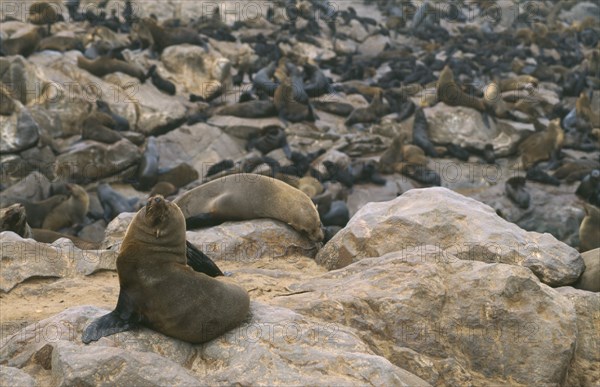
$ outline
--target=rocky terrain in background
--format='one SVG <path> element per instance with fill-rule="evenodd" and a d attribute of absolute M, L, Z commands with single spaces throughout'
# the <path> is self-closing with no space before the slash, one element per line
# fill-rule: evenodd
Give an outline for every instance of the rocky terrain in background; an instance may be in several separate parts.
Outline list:
<path fill-rule="evenodd" d="M 0 132 L 1 208 L 22 200 L 37 202 L 51 198 L 66 182 L 81 185 L 89 196 L 89 208 L 82 224 L 59 231 L 93 243 L 94 249 L 82 250 L 66 238 L 47 244 L 2 231 L 0 258 L 0 385 L 195 385 L 200 384 L 287 385 L 485 385 L 495 384 L 589 386 L 600 384 L 600 293 L 578 289 L 582 273 L 600 259 L 600 250 L 581 249 L 581 222 L 600 201 L 600 155 L 598 114 L 600 110 L 600 7 L 590 2 L 554 1 L 461 4 L 463 17 L 453 16 L 453 3 L 384 1 L 260 3 L 223 2 L 216 18 L 212 2 L 172 1 L 130 3 L 136 21 L 152 16 L 165 26 L 193 25 L 203 44 L 176 44 L 155 52 L 156 43 L 137 23 L 127 24 L 124 2 L 109 1 L 103 10 L 116 10 L 117 27 L 100 19 L 72 20 L 64 3 L 59 6 L 65 21 L 55 20 L 49 28 L 53 36 L 71 37 L 80 43 L 81 50 L 13 52 L 15 39 L 47 28 L 32 22 L 30 1 L 2 10 L 0 73 Z M 323 179 L 317 188 L 331 193 L 337 186 L 351 221 L 321 247 L 277 220 L 259 219 L 187 231 L 187 237 L 251 294 L 251 313 L 242 325 L 205 345 L 191 345 L 142 328 L 83 345 L 80 332 L 93 319 L 114 308 L 119 288 L 115 262 L 126 227 L 155 184 L 142 187 L 141 171 L 153 146 L 158 156 L 158 180 L 171 183 L 179 194 L 208 180 L 209 169 L 222 160 L 233 160 L 238 167 L 251 158 L 262 158 L 253 172 L 269 174 L 269 159 L 284 167 L 293 163 L 281 147 L 263 153 L 247 144 L 273 128 L 283 131 L 290 150 L 306 155 L 324 151 L 310 165 Z M 314 63 L 329 79 L 333 89 L 310 100 L 317 120 L 284 121 L 276 111 L 258 119 L 219 113 L 253 89 L 248 71 L 255 73 L 272 63 L 276 51 L 299 68 Z M 474 100 L 486 98 L 487 86 L 522 76 L 532 77 L 482 110 L 445 100 L 437 82 L 446 66 L 454 72 L 455 83 Z M 114 55 L 146 73 L 151 66 L 177 89 L 172 96 L 152 81 L 119 71 L 97 77 L 77 64 L 82 55 Z M 558 122 L 564 139 L 536 164 L 554 183 L 530 180 L 527 140 L 550 132 L 551 122 Z M 328 176 L 327 162 L 352 173 L 374 164 L 386 183 L 355 176 L 349 187 Z M 133 203 L 128 211 L 107 215 L 98 192 L 104 182 Z M 396 144 L 424 148 L 416 172 L 405 165 L 414 162 L 405 154 L 388 166 L 381 159 Z M 116 126 L 124 118 L 129 127 L 105 132 L 92 125 L 100 109 L 97 100 L 108 104 Z M 527 176 L 528 205 L 524 208 L 507 195 L 507 180 Z M 413 129 L 422 124 L 415 111 L 422 111 L 435 157 L 413 138 Z M 379 89 L 385 112 L 361 123 L 349 119 L 361 109 L 375 112 Z M 82 1 L 78 11 L 101 12 L 96 2 Z M 600 244 L 599 223 L 591 229 L 591 242 Z M 439 184 L 422 180 L 437 175 Z M 297 175 L 289 184 L 300 185 Z M 585 196 L 580 188 L 587 179 Z"/>

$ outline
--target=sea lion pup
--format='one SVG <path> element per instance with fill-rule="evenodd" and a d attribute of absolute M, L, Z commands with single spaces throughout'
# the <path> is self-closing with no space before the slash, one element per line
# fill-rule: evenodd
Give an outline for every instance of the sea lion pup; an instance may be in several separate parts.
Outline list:
<path fill-rule="evenodd" d="M 276 90 L 279 85 L 279 82 L 273 81 L 273 77 L 277 68 L 277 63 L 272 61 L 269 65 L 261 69 L 254 75 L 253 80 L 253 89 L 260 93 L 266 94 L 268 96 L 273 97 Z"/>
<path fill-rule="evenodd" d="M 586 214 L 580 225 L 579 232 L 579 237 L 580 243 L 579 250 L 583 252 L 600 247 L 600 209 L 593 205 L 584 203 L 584 209 Z"/>
<path fill-rule="evenodd" d="M 71 195 L 67 200 L 61 203 L 52 210 L 44 220 L 42 228 L 56 231 L 62 228 L 77 224 L 83 223 L 89 208 L 89 197 L 84 188 L 76 184 L 67 184 L 67 189 L 70 191 Z"/>
<path fill-rule="evenodd" d="M 594 129 L 600 127 L 600 112 L 592 108 L 590 100 L 586 92 L 582 92 L 576 102 L 576 113 L 578 118 L 582 118 L 588 122 Z"/>
<path fill-rule="evenodd" d="M 71 235 L 64 234 L 49 230 L 36 228 L 31 228 L 27 222 L 26 207 L 19 203 L 17 203 L 5 208 L 0 209 L 0 232 L 5 231 L 10 231 L 14 232 L 25 239 L 33 239 L 38 242 L 47 243 L 52 243 L 61 238 L 65 238 L 71 240 L 75 246 L 83 250 L 99 249 L 101 244 L 84 240 Z"/>
<path fill-rule="evenodd" d="M 595 292 L 600 292 L 600 249 L 593 249 L 585 252 L 581 254 L 585 264 L 585 270 L 577 282 L 573 286 L 574 288 Z"/>
<path fill-rule="evenodd" d="M 538 86 L 538 79 L 532 76 L 528 75 L 520 75 L 515 77 L 507 79 L 503 79 L 498 82 L 499 87 L 501 92 L 504 92 L 517 90 L 521 90 L 531 86 L 536 87 Z"/>
<path fill-rule="evenodd" d="M 78 67 L 87 71 L 96 76 L 101 77 L 116 72 L 121 72 L 136 78 L 142 82 L 144 81 L 145 75 L 142 69 L 137 66 L 127 62 L 106 57 L 101 57 L 94 60 L 89 60 L 83 56 L 78 56 L 77 61 Z"/>
<path fill-rule="evenodd" d="M 560 126 L 560 119 L 555 119 L 550 122 L 546 130 L 532 134 L 523 141 L 518 147 L 521 154 L 522 163 L 524 168 L 527 169 L 539 162 L 550 159 L 556 161 L 561 147 L 564 140 L 564 132 Z"/>
<path fill-rule="evenodd" d="M 507 197 L 521 208 L 525 209 L 529 208 L 530 202 L 530 197 L 529 193 L 525 189 L 525 185 L 526 181 L 524 177 L 512 177 L 507 180 L 505 184 L 505 190 Z"/>
<path fill-rule="evenodd" d="M 168 182 L 172 184 L 178 188 L 182 187 L 198 179 L 199 175 L 198 171 L 193 167 L 186 163 L 181 163 L 174 167 L 169 169 L 159 169 L 158 174 L 158 182 Z"/>
<path fill-rule="evenodd" d="M 116 307 L 112 312 L 95 320 L 83 330 L 82 341 L 86 344 L 112 334 L 129 330 L 140 324 L 173 338 L 196 344 L 210 341 L 237 326 L 246 318 L 249 310 L 249 295 L 244 289 L 227 281 L 224 277 L 217 279 L 195 271 L 186 264 L 186 258 L 185 219 L 179 207 L 159 196 L 149 198 L 146 205 L 137 213 L 127 229 L 116 263 L 120 287 L 120 292 Z"/>
<path fill-rule="evenodd" d="M 215 225 L 230 220 L 244 220 L 260 218 L 270 218 L 282 221 L 302 233 L 306 234 L 313 241 L 317 242 L 323 239 L 318 213 L 314 205 L 308 196 L 299 190 L 279 180 L 256 174 L 241 174 L 225 177 L 211 181 L 184 193 L 173 201 L 181 208 L 189 227 Z"/>
<path fill-rule="evenodd" d="M 526 173 L 526 179 L 538 182 L 544 184 L 559 186 L 560 184 L 560 180 L 553 176 L 551 176 L 544 171 L 537 165 L 528 169 Z"/>
<path fill-rule="evenodd" d="M 483 100 L 474 96 L 465 94 L 458 84 L 454 80 L 453 72 L 447 64 L 440 74 L 438 82 L 436 86 L 437 99 L 443 102 L 450 106 L 463 106 L 473 108 L 482 112 L 486 110 L 486 108 Z"/>
<path fill-rule="evenodd" d="M 373 97 L 369 106 L 367 107 L 354 109 L 350 115 L 345 122 L 345 126 L 350 126 L 356 123 L 371 123 L 376 122 L 383 116 L 390 112 L 389 106 L 386 105 L 383 101 L 383 93 L 381 88 Z"/>
<path fill-rule="evenodd" d="M 217 115 L 229 115 L 244 118 L 262 118 L 276 116 L 277 114 L 277 110 L 273 102 L 269 100 L 252 100 L 245 102 L 241 102 L 219 108 L 215 113 Z"/>
<path fill-rule="evenodd" d="M 174 45 L 185 44 L 185 43 L 200 46 L 207 50 L 206 42 L 197 31 L 191 28 L 182 27 L 166 28 L 158 25 L 154 19 L 150 18 L 143 18 L 140 22 L 141 27 L 146 29 L 150 32 L 154 45 L 154 50 L 160 54 L 167 47 Z"/>
<path fill-rule="evenodd" d="M 413 143 L 423 149 L 426 154 L 431 157 L 438 157 L 438 154 L 428 136 L 428 123 L 426 117 L 422 108 L 418 108 L 415 112 L 415 115 L 413 123 L 413 133 L 412 135 Z"/>
<path fill-rule="evenodd" d="M 154 86 L 158 89 L 165 93 L 169 95 L 175 95 L 176 91 L 176 87 L 174 83 L 160 76 L 160 75 L 157 71 L 157 65 L 152 65 L 149 69 L 146 75 L 146 78 L 150 77 Z"/>
<path fill-rule="evenodd" d="M 44 200 L 32 202 L 32 201 L 18 199 L 16 201 L 24 205 L 26 212 L 27 212 L 30 226 L 36 228 L 42 227 L 44 221 L 53 210 L 59 205 L 69 199 L 67 195 L 58 194 L 60 195 L 54 195 Z"/>
<path fill-rule="evenodd" d="M 284 78 L 275 91 L 274 96 L 274 103 L 280 119 L 285 123 L 289 122 L 315 121 L 316 118 L 311 105 L 308 101 L 302 103 L 295 99 L 295 88 L 292 80 L 289 76 Z"/>

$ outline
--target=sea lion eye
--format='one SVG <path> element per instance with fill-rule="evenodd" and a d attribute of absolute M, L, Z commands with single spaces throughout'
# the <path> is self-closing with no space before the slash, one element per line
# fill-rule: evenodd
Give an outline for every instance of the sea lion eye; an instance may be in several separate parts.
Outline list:
<path fill-rule="evenodd" d="M 155 197 L 157 198 L 154 198 L 154 202 L 157 203 L 159 203 L 161 201 L 159 197 Z"/>

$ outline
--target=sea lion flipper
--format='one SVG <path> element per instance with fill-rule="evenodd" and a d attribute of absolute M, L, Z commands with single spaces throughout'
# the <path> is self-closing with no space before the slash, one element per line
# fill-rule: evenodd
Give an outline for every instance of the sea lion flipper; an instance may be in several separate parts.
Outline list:
<path fill-rule="evenodd" d="M 188 241 L 186 241 L 186 252 L 187 262 L 190 267 L 197 272 L 203 273 L 211 277 L 224 276 L 224 274 L 212 260 L 201 251 Z"/>
<path fill-rule="evenodd" d="M 103 337 L 109 336 L 121 332 L 127 331 L 135 327 L 137 322 L 141 320 L 135 310 L 131 300 L 121 288 L 116 308 L 111 312 L 95 320 L 84 329 L 82 336 L 82 342 L 88 344 L 93 341 L 96 341 Z"/>
<path fill-rule="evenodd" d="M 218 219 L 214 217 L 211 213 L 201 213 L 196 215 L 189 217 L 185 219 L 186 223 L 186 229 L 190 229 L 210 227 L 218 225 L 224 222 L 224 219 Z"/>

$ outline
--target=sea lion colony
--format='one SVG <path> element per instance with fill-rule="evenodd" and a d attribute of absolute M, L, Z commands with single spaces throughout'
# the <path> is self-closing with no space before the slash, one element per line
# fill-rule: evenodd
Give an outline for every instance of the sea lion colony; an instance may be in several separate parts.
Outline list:
<path fill-rule="evenodd" d="M 79 1 L 68 1 L 65 9 L 38 2 L 32 5 L 25 24 L 6 14 L 0 53 L 8 60 L 15 56 L 44 55 L 44 51 L 76 52 L 76 66 L 102 79 L 118 72 L 152 85 L 167 98 L 183 96 L 189 101 L 187 115 L 147 135 L 137 132 L 137 123 L 126 119 L 109 99 L 97 99 L 80 118 L 80 141 L 112 144 L 129 141 L 141 149 L 142 156 L 128 174 L 110 178 L 111 183 L 131 184 L 138 192 L 169 195 L 236 173 L 257 173 L 281 180 L 309 196 L 315 205 L 323 230 L 309 232 L 330 239 L 351 217 L 345 200 L 355 187 L 385 186 L 402 174 L 416 187 L 445 184 L 444 176 L 432 168 L 432 160 L 443 158 L 499 165 L 509 160 L 519 166 L 517 175 L 506 179 L 505 200 L 519 211 L 530 211 L 536 202 L 527 180 L 543 191 L 558 186 L 569 187 L 588 216 L 582 223 L 581 243 L 574 245 L 584 250 L 598 245 L 598 226 L 589 221 L 600 202 L 599 154 L 600 22 L 593 16 L 567 23 L 557 15 L 574 7 L 573 1 L 540 2 L 535 13 L 518 15 L 503 29 L 494 28 L 503 21 L 488 17 L 482 25 L 464 24 L 469 17 L 485 13 L 491 5 L 485 2 L 437 8 L 436 3 L 378 2 L 381 20 L 360 16 L 351 5 L 333 9 L 321 0 L 273 3 L 260 20 L 240 20 L 227 24 L 216 9 L 210 17 L 190 16 L 160 20 L 155 15 L 137 14 L 128 0 L 119 15 L 103 2 L 95 9 L 79 7 Z M 6 171 L 0 196 L 5 216 L 13 222 L 3 222 L 3 230 L 10 229 L 47 243 L 65 234 L 77 241 L 77 234 L 93 221 L 109 222 L 121 212 L 139 210 L 138 196 L 126 197 L 107 184 L 107 178 L 75 179 L 58 166 L 39 170 L 51 180 L 62 178 L 57 187 L 32 200 L 13 196 L 9 189 L 27 173 Z M 245 135 L 247 156 L 237 159 L 224 159 L 201 171 L 186 163 L 162 167 L 155 139 L 177 128 L 206 121 L 217 115 L 248 119 L 277 118 L 279 122 Z M 230 82 L 204 96 L 191 93 L 162 66 L 161 55 L 169 46 L 196 45 L 206 52 L 219 51 L 219 42 L 247 44 L 255 55 L 232 64 Z M 487 131 L 500 120 L 532 124 L 536 131 L 524 136 L 512 153 L 499 151 L 500 144 L 488 143 L 481 148 L 431 140 L 427 112 L 438 104 L 476 110 L 484 124 L 479 130 Z M 0 114 L 8 118 L 24 105 L 31 106 L 31 99 L 7 80 L 25 81 L 25 73 L 12 67 L 2 78 Z M 27 149 L 45 148 L 51 161 L 70 148 L 61 145 L 61 135 L 45 134 Z M 309 147 L 289 135 L 300 127 L 309 129 L 316 138 L 337 138 L 326 147 Z M 388 126 L 395 131 L 384 140 L 360 142 L 360 135 Z M 556 102 L 536 97 L 535 92 L 543 83 L 558 95 Z M 20 158 L 28 171 L 36 169 L 36 161 L 27 158 L 26 149 L 11 153 Z M 377 51 L 359 47 L 361 32 L 372 39 L 372 46 L 385 42 Z M 300 44 L 315 48 L 317 54 L 290 49 Z M 20 222 L 23 209 L 34 232 L 28 231 Z M 197 252 L 187 244 L 188 263 Z M 349 157 L 329 157 L 332 150 L 344 153 Z M 146 61 L 132 61 L 132 53 L 146 57 Z M 281 9 L 297 10 L 282 17 Z M 89 196 L 101 207 L 91 205 Z M 239 91 L 233 100 L 230 91 Z M 332 129 L 336 118 L 341 124 Z M 22 207 L 7 207 L 20 202 Z"/>

